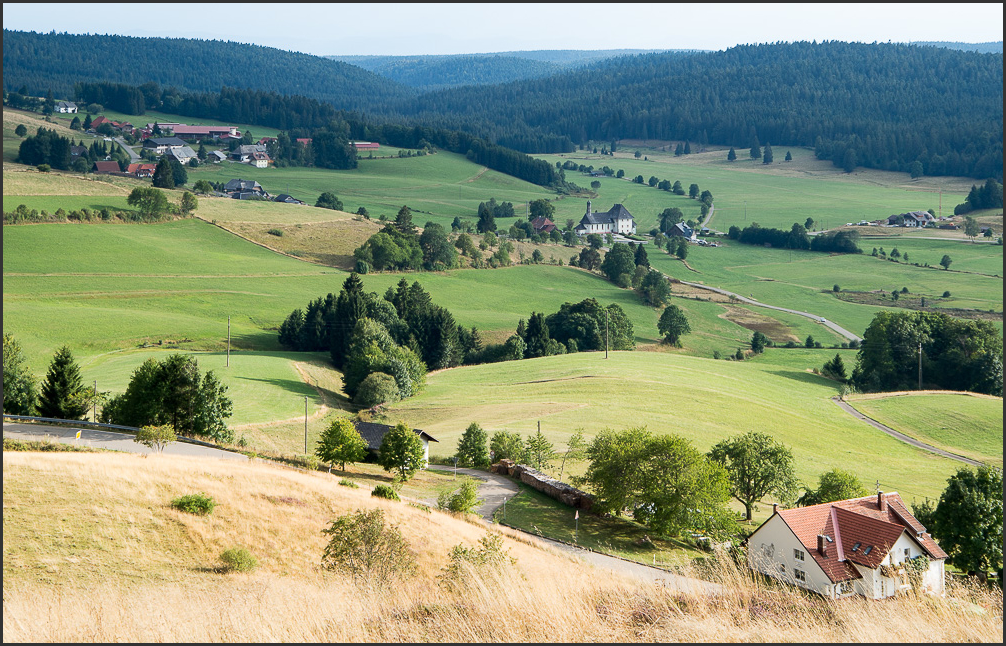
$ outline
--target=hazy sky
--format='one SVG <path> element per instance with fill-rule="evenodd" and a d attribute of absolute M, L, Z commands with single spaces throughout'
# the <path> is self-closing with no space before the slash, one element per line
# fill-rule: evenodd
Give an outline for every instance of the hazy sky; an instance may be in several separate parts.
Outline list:
<path fill-rule="evenodd" d="M 724 49 L 738 44 L 806 40 L 835 40 L 869 42 L 949 41 L 978 42 L 1003 40 L 1003 4 L 687 4 L 438 4 L 230 4 L 100 5 L 3 3 L 4 28 L 24 31 L 90 33 L 229 40 L 315 54 L 444 54 L 546 49 Z"/>

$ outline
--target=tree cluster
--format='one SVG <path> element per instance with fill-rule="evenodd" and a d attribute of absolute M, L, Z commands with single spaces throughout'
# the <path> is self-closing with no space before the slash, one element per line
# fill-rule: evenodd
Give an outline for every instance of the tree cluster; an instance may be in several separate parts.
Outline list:
<path fill-rule="evenodd" d="M 975 185 L 972 186 L 964 203 L 957 205 L 954 210 L 954 215 L 960 215 L 968 213 L 974 210 L 1003 208 L 1003 188 L 1002 184 L 989 177 L 980 189 Z"/>
<path fill-rule="evenodd" d="M 196 359 L 190 355 L 174 354 L 162 360 L 149 358 L 133 372 L 125 392 L 112 397 L 104 406 L 101 415 L 101 422 L 138 427 L 168 425 L 178 434 L 200 436 L 227 443 L 233 439 L 233 431 L 227 428 L 225 420 L 232 415 L 232 402 L 226 394 L 228 388 L 221 383 L 212 371 L 200 373 Z"/>
<path fill-rule="evenodd" d="M 894 312 L 884 311 L 876 314 L 865 332 L 851 380 L 861 391 L 891 391 L 916 389 L 919 381 L 920 346 L 923 385 L 933 388 L 1001 395 L 1003 384 L 1002 353 L 1002 334 L 990 321 L 958 319 L 939 312 Z"/>

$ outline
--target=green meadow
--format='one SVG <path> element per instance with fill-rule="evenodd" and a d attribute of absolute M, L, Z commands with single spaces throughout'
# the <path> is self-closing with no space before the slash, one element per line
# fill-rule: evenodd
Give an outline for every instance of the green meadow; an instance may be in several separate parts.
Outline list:
<path fill-rule="evenodd" d="M 446 370 L 429 375 L 425 392 L 389 407 L 388 420 L 402 419 L 434 435 L 440 442 L 432 453 L 450 455 L 466 426 L 476 421 L 491 434 L 498 430 L 516 431 L 526 437 L 540 427 L 559 452 L 578 428 L 589 438 L 601 430 L 644 426 L 654 433 L 675 433 L 688 439 L 703 452 L 720 440 L 749 430 L 766 433 L 793 449 L 799 479 L 813 486 L 819 474 L 836 467 L 853 471 L 864 484 L 879 480 L 885 491 L 897 490 L 908 499 L 938 496 L 957 463 L 911 447 L 889 437 L 843 412 L 830 398 L 838 394 L 839 384 L 808 372 L 788 350 L 770 349 L 763 360 L 739 362 L 648 352 L 593 353 L 585 353 Z"/>
<path fill-rule="evenodd" d="M 1003 402 L 1001 398 L 956 394 L 923 392 L 919 393 L 905 393 L 887 397 L 852 397 L 848 402 L 865 415 L 911 437 L 959 455 L 991 464 L 1003 468 Z"/>

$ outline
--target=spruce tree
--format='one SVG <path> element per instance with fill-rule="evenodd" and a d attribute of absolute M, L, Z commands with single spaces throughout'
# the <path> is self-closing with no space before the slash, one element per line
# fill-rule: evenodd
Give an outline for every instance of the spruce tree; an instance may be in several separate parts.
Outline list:
<path fill-rule="evenodd" d="M 51 363 L 45 380 L 42 385 L 38 405 L 39 416 L 59 419 L 78 420 L 82 419 L 90 406 L 89 393 L 83 382 L 79 367 L 74 359 L 70 350 L 66 345 L 57 351 Z"/>
<path fill-rule="evenodd" d="M 727 157 L 728 161 L 735 161 L 737 158 L 736 152 L 734 147 L 731 147 L 728 153 Z"/>
<path fill-rule="evenodd" d="M 173 189 L 175 186 L 174 169 L 167 157 L 162 157 L 156 166 L 153 178 L 153 186 L 158 188 Z"/>
<path fill-rule="evenodd" d="M 766 143 L 763 154 L 763 164 L 771 164 L 773 161 L 773 154 L 772 149 L 769 143 Z"/>

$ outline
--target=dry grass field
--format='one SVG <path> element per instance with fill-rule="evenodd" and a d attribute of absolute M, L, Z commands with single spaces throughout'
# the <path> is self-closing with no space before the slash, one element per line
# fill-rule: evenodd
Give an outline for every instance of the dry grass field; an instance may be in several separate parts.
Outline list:
<path fill-rule="evenodd" d="M 267 464 L 109 454 L 3 454 L 4 640 L 34 642 L 86 641 L 199 642 L 361 641 L 380 642 L 788 641 L 797 642 L 866 641 L 999 641 L 1002 637 L 1002 594 L 952 584 L 946 599 L 908 596 L 880 603 L 854 599 L 837 603 L 760 582 L 727 564 L 713 570 L 710 576 L 724 587 L 721 595 L 677 592 L 596 569 L 514 533 L 504 533 L 504 547 L 517 562 L 500 571 L 467 571 L 460 588 L 445 587 L 437 582 L 453 545 L 473 546 L 492 529 L 453 516 L 371 497 L 366 489 L 339 487 L 337 477 L 285 469 Z M 354 584 L 349 577 L 319 568 L 324 541 L 321 531 L 338 514 L 380 507 L 409 543 L 418 568 L 416 576 L 385 588 Z M 210 516 L 193 516 L 170 508 L 171 498 L 202 490 L 220 503 Z M 244 547 L 258 558 L 259 568 L 249 573 L 221 573 L 219 555 L 231 547 Z"/>

